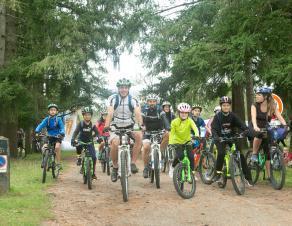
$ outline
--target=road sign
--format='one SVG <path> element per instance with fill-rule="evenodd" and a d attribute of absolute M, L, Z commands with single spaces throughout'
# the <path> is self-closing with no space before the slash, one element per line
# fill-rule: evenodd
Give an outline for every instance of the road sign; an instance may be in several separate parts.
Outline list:
<path fill-rule="evenodd" d="M 7 156 L 5 155 L 0 155 L 0 173 L 6 173 L 7 171 L 7 164 L 8 160 L 7 162 Z"/>
<path fill-rule="evenodd" d="M 281 114 L 283 111 L 283 103 L 280 97 L 277 95 L 273 93 L 272 96 L 275 101 L 277 105 L 277 108 Z"/>

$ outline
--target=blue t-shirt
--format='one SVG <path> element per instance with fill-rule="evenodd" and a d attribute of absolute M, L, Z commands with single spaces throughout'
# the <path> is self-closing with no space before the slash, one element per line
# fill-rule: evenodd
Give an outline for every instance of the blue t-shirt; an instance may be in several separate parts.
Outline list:
<path fill-rule="evenodd" d="M 64 124 L 61 118 L 56 116 L 52 117 L 47 117 L 39 124 L 35 130 L 36 133 L 40 133 L 42 129 L 46 127 L 49 136 L 56 136 L 61 134 L 64 135 L 65 133 Z"/>

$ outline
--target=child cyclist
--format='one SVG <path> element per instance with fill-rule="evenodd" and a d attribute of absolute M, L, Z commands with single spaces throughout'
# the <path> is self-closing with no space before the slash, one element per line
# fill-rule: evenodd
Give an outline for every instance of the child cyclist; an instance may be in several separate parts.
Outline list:
<path fill-rule="evenodd" d="M 42 129 L 46 127 L 49 139 L 49 142 L 52 143 L 56 142 L 55 149 L 56 155 L 56 159 L 57 165 L 56 163 L 57 168 L 62 169 L 61 160 L 61 146 L 62 140 L 65 134 L 64 126 L 63 122 L 60 117 L 57 116 L 58 112 L 58 106 L 52 103 L 48 105 L 48 112 L 49 116 L 44 119 L 37 127 L 35 130 L 36 134 L 37 137 L 39 133 L 40 133 Z M 42 166 L 43 168 L 43 162 L 42 164 L 41 168 Z"/>
<path fill-rule="evenodd" d="M 91 143 L 88 147 L 88 149 L 90 153 L 93 160 L 93 172 L 92 179 L 97 179 L 95 174 L 96 164 L 96 154 L 93 142 L 93 137 L 99 137 L 98 136 L 98 131 L 95 125 L 92 124 L 91 120 L 93 112 L 91 108 L 89 107 L 85 107 L 82 111 L 83 118 L 84 120 L 79 123 L 76 128 L 74 132 L 72 137 L 71 144 L 72 146 L 76 146 L 76 142 L 77 144 L 79 140 L 80 141 L 84 143 Z M 82 145 L 78 145 L 76 148 L 77 153 L 79 156 L 77 161 L 77 165 L 81 165 L 81 159 Z M 77 141 L 76 139 L 77 135 L 79 135 Z M 94 136 L 93 135 L 94 132 Z"/>
<path fill-rule="evenodd" d="M 172 145 L 176 152 L 176 156 L 173 163 L 172 167 L 175 167 L 179 160 L 182 160 L 184 157 L 183 149 L 185 144 L 191 141 L 191 131 L 193 131 L 195 136 L 199 136 L 199 132 L 197 127 L 194 122 L 189 116 L 191 109 L 190 105 L 186 103 L 180 103 L 177 108 L 178 114 L 179 117 L 175 119 L 171 122 L 171 129 L 170 133 L 169 144 Z M 190 161 L 190 166 L 193 172 L 194 170 L 194 156 L 192 153 L 192 146 L 191 144 L 187 146 L 188 152 L 188 157 Z M 169 174 L 171 178 L 173 173 L 173 168 L 171 168 Z"/>

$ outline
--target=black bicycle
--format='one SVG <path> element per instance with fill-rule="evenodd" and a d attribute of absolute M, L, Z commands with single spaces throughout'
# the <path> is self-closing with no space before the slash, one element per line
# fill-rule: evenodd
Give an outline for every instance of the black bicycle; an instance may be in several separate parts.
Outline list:
<path fill-rule="evenodd" d="M 101 160 L 102 172 L 105 173 L 106 171 L 107 175 L 110 175 L 110 147 L 108 142 L 108 138 L 106 135 L 104 138 L 103 136 L 104 144 L 105 142 L 104 149 L 102 151 L 101 156 Z"/>
<path fill-rule="evenodd" d="M 56 160 L 55 162 L 56 155 L 55 151 L 56 139 L 54 138 L 59 138 L 61 137 L 47 136 L 47 144 L 44 148 L 42 163 L 43 172 L 42 177 L 42 183 L 45 183 L 46 181 L 47 172 L 51 170 L 52 174 L 52 177 L 56 179 L 58 178 L 60 170 L 60 168 L 56 166 Z"/>

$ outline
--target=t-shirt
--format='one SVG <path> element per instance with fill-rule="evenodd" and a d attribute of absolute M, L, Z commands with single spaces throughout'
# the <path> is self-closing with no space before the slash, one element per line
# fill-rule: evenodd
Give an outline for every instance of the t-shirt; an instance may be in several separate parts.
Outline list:
<path fill-rule="evenodd" d="M 74 141 L 79 133 L 78 140 L 79 140 L 85 143 L 93 142 L 93 136 L 97 137 L 98 135 L 98 130 L 96 126 L 91 124 L 93 123 L 91 122 L 88 124 L 84 123 L 86 122 L 84 121 L 78 124 L 73 134 L 72 139 Z"/>
<path fill-rule="evenodd" d="M 146 128 L 146 131 L 154 131 L 161 130 L 163 127 L 162 121 L 159 110 L 155 107 L 156 108 L 152 108 L 148 107 L 144 109 L 142 113 L 143 119 L 144 124 Z"/>
<path fill-rule="evenodd" d="M 190 141 L 191 139 L 191 130 L 193 131 L 195 136 L 199 136 L 198 128 L 192 119 L 188 118 L 185 120 L 181 120 L 181 118 L 175 118 L 171 123 L 171 129 L 170 133 L 169 144 L 184 144 Z"/>

